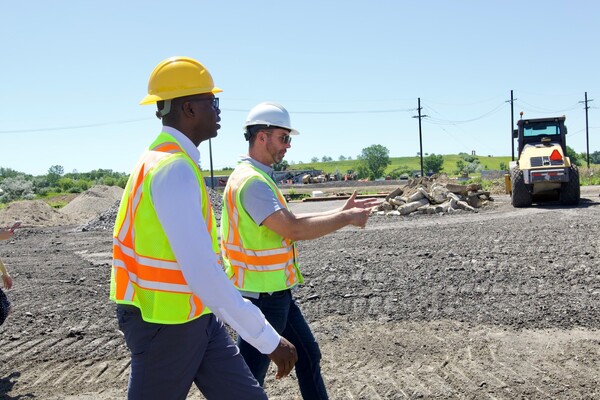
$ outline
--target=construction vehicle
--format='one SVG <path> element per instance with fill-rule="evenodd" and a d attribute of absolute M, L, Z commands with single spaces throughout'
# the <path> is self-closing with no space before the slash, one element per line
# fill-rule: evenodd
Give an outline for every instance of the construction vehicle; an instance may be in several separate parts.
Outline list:
<path fill-rule="evenodd" d="M 567 205 L 577 205 L 580 200 L 580 188 L 578 168 L 567 155 L 565 116 L 547 118 L 523 119 L 521 114 L 521 118 L 517 123 L 518 128 L 513 131 L 513 138 L 518 139 L 518 160 L 509 162 L 509 172 L 505 180 L 507 192 L 511 194 L 511 202 L 514 207 L 529 207 L 535 201 L 559 200 L 560 204 Z"/>

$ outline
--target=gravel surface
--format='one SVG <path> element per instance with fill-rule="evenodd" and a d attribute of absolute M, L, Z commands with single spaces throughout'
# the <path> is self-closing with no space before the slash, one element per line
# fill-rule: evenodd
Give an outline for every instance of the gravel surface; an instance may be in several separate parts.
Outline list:
<path fill-rule="evenodd" d="M 587 399 L 600 398 L 600 260 L 598 232 L 600 225 L 600 187 L 582 187 L 582 204 L 569 208 L 550 203 L 514 210 L 507 195 L 496 195 L 494 204 L 475 213 L 461 212 L 449 215 L 372 216 L 365 230 L 349 227 L 314 241 L 298 243 L 300 260 L 306 283 L 295 292 L 323 351 L 323 371 L 331 399 L 361 399 L 446 398 L 475 399 L 555 398 Z M 114 306 L 108 299 L 111 252 L 111 235 L 108 229 L 82 231 L 79 225 L 26 228 L 19 230 L 12 240 L 0 243 L 0 255 L 14 276 L 14 288 L 8 292 L 15 309 L 0 331 L 0 399 L 124 399 L 130 361 L 114 316 Z M 300 399 L 295 377 L 275 381 L 271 370 L 266 385 L 271 399 Z M 293 212 L 311 212 L 339 207 L 343 201 L 292 203 Z M 194 387 L 188 398 L 203 399 Z"/>

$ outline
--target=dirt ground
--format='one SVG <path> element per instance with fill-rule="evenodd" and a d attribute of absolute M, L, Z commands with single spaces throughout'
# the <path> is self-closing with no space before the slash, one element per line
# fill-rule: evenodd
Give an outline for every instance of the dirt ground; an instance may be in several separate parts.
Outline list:
<path fill-rule="evenodd" d="M 299 243 L 300 260 L 306 282 L 295 294 L 319 342 L 323 355 L 322 368 L 331 399 L 535 399 L 539 398 L 594 399 L 600 396 L 600 187 L 583 187 L 581 205 L 569 208 L 552 203 L 514 210 L 507 195 L 495 195 L 493 204 L 477 213 L 463 212 L 446 215 L 373 216 L 365 229 L 346 228 L 318 240 Z M 111 231 L 77 231 L 77 224 L 59 225 L 65 221 L 53 214 L 58 224 L 25 223 L 31 216 L 20 216 L 25 226 L 9 241 L 0 243 L 0 255 L 14 277 L 14 288 L 7 292 L 14 305 L 14 312 L 0 329 L 0 399 L 124 399 L 129 371 L 129 356 L 116 323 L 113 304 L 108 300 L 111 247 Z M 271 399 L 300 399 L 294 376 L 275 382 L 273 369 L 265 387 Z M 294 212 L 322 210 L 341 206 L 341 201 L 292 203 Z M 203 399 L 195 387 L 188 398 Z"/>

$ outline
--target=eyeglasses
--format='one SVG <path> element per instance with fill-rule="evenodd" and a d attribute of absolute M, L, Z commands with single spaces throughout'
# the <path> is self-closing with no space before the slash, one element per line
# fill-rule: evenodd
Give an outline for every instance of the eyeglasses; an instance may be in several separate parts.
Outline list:
<path fill-rule="evenodd" d="M 215 98 L 203 98 L 187 100 L 191 102 L 196 101 L 212 101 L 212 106 L 214 110 L 219 110 L 219 98 L 217 97 L 213 97 Z"/>
<path fill-rule="evenodd" d="M 277 136 L 283 144 L 291 144 L 292 138 L 290 135 L 280 135 L 282 136 Z M 272 132 L 264 132 L 266 133 L 271 136 Z"/>

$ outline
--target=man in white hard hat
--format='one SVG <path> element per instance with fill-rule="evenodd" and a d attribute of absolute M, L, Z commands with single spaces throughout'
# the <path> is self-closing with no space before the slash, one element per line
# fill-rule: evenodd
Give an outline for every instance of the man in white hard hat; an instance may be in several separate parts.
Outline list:
<path fill-rule="evenodd" d="M 225 190 L 221 224 L 221 240 L 224 265 L 227 274 L 244 296 L 258 306 L 274 328 L 298 349 L 298 361 L 295 368 L 301 393 L 304 399 L 328 399 L 320 368 L 321 353 L 314 337 L 291 293 L 291 289 L 303 282 L 297 259 L 295 241 L 315 239 L 349 225 L 364 227 L 375 199 L 357 200 L 355 192 L 340 210 L 308 215 L 295 215 L 289 210 L 285 199 L 272 177 L 272 165 L 281 162 L 291 145 L 292 135 L 299 135 L 298 131 L 292 128 L 287 110 L 277 103 L 265 102 L 257 105 L 249 113 L 244 126 L 246 139 L 249 143 L 248 156 L 243 156 L 228 180 Z M 263 385 L 270 360 L 258 352 L 242 338 L 238 337 L 240 351 L 257 380 Z"/>

